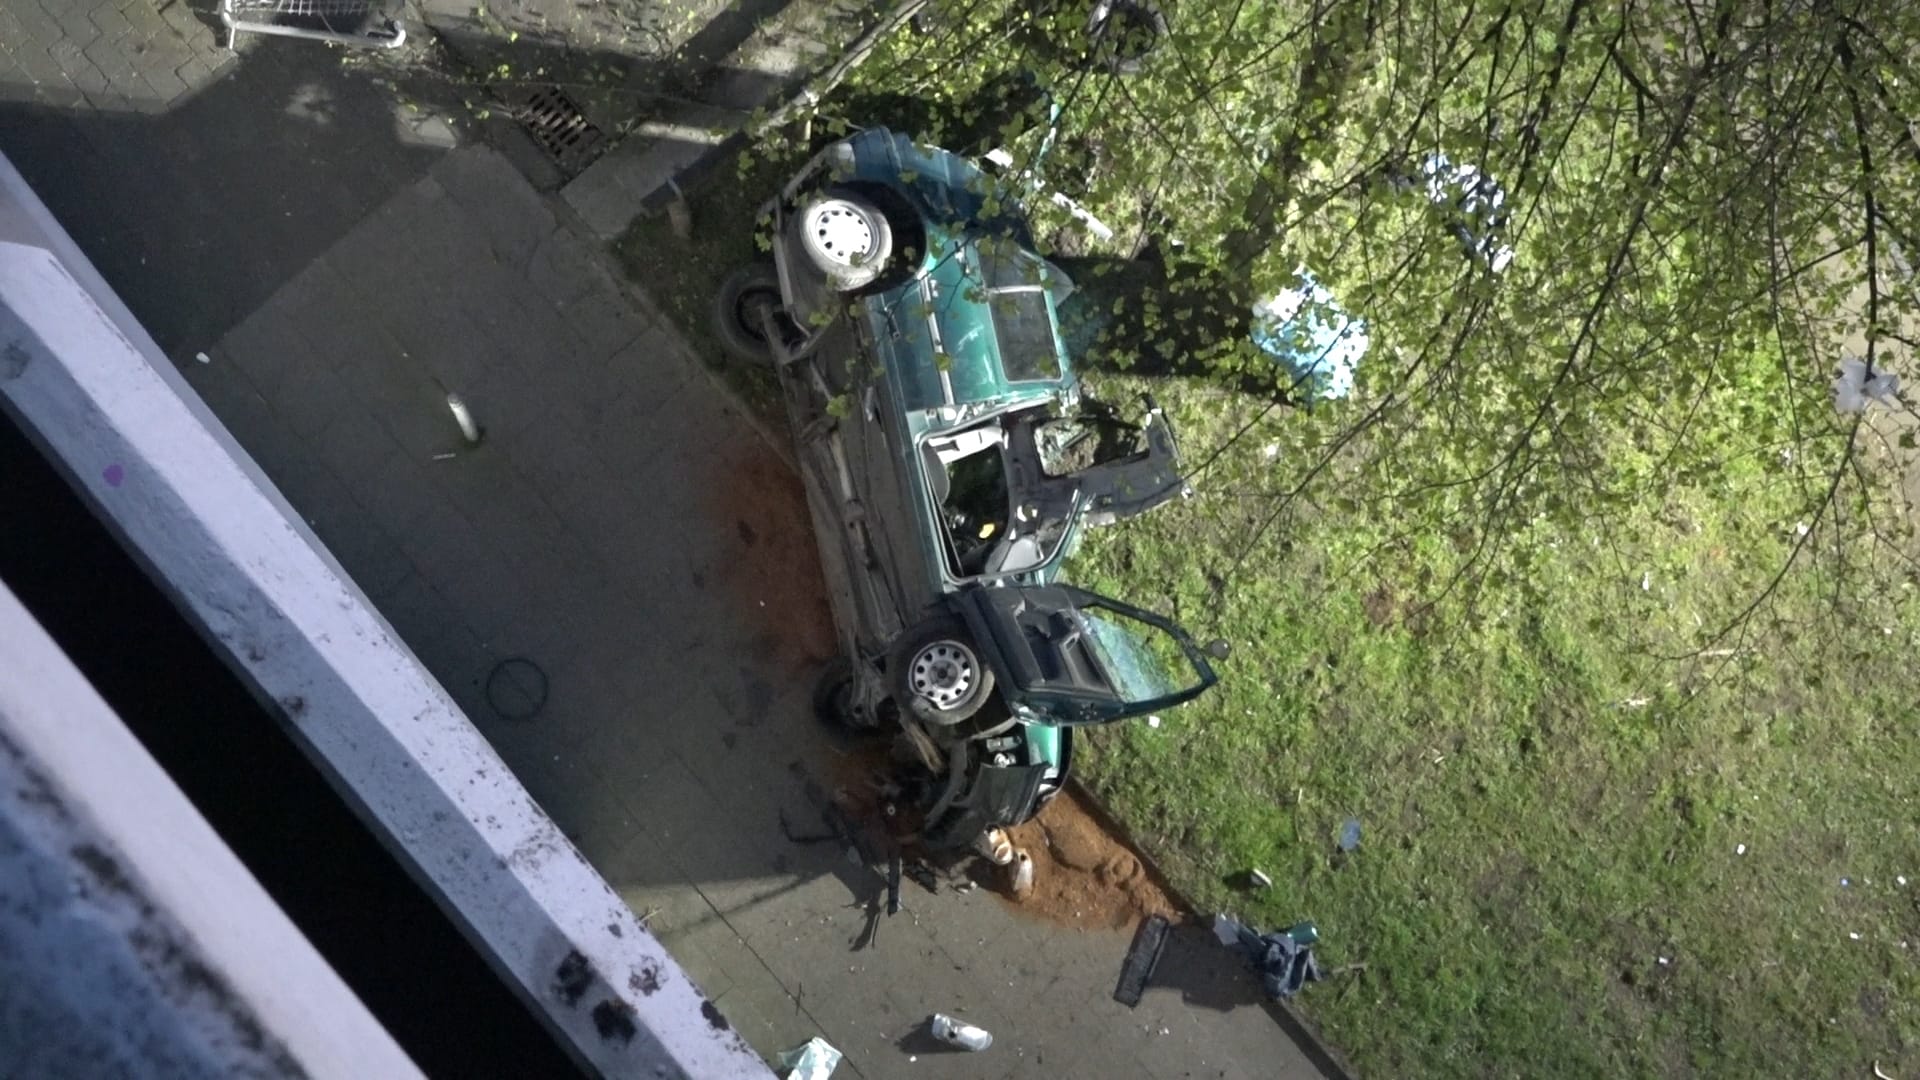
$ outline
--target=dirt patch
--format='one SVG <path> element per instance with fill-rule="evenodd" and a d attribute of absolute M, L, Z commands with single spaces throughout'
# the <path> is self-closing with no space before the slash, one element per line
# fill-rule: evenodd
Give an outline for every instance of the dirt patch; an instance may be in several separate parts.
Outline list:
<path fill-rule="evenodd" d="M 1159 914 L 1178 919 L 1179 909 L 1151 878 L 1138 856 L 1106 831 L 1071 790 L 1063 791 L 1032 821 L 1009 830 L 1016 848 L 1024 848 L 1033 858 L 1035 885 L 1029 897 L 1008 901 L 1018 912 L 1051 922 L 1083 929 L 1127 930 L 1144 915 Z M 994 867 L 995 889 L 1007 895 L 1006 874 Z"/>
<path fill-rule="evenodd" d="M 708 487 L 708 508 L 727 536 L 726 550 L 713 563 L 717 586 L 757 623 L 760 657 L 797 673 L 809 672 L 834 656 L 835 638 L 810 513 L 800 480 L 770 448 L 753 438 L 742 442 L 718 459 Z"/>

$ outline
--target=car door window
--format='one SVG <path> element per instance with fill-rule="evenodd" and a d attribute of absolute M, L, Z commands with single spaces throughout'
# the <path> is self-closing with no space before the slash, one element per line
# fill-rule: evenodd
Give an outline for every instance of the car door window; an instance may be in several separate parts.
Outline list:
<path fill-rule="evenodd" d="M 1077 611 L 1086 643 L 1116 695 L 1126 703 L 1143 703 L 1184 694 L 1201 685 L 1202 675 L 1179 640 L 1166 629 L 1115 609 L 1097 605 L 1084 605 Z"/>

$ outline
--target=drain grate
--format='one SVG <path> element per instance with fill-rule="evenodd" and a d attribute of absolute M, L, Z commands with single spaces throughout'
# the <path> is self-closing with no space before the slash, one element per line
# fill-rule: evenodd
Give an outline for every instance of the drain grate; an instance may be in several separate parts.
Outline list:
<path fill-rule="evenodd" d="M 588 121 L 577 104 L 557 87 L 546 86 L 533 90 L 514 111 L 515 118 L 569 176 L 578 174 L 605 150 L 608 144 L 605 133 Z"/>

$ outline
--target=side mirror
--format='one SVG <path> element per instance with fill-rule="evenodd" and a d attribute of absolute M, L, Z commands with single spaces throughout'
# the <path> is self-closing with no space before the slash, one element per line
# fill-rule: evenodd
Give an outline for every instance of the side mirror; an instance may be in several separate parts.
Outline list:
<path fill-rule="evenodd" d="M 1231 650 L 1230 644 L 1224 638 L 1216 638 L 1211 640 L 1203 647 L 1203 651 L 1213 659 L 1223 661 L 1229 658 Z"/>

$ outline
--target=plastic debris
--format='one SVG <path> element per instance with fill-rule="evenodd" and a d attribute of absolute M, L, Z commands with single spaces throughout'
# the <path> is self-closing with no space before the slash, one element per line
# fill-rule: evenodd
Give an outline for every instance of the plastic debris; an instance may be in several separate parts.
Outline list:
<path fill-rule="evenodd" d="M 1361 837 L 1361 822 L 1356 818 L 1349 817 L 1343 824 L 1339 842 L 1340 851 L 1351 852 L 1358 847 Z"/>
<path fill-rule="evenodd" d="M 1143 920 L 1137 929 L 1132 943 L 1124 960 L 1122 970 L 1113 996 L 1116 1001 L 1131 1008 L 1137 1006 L 1161 958 L 1170 930 L 1170 923 L 1164 916 L 1154 915 Z"/>
<path fill-rule="evenodd" d="M 932 1035 L 944 1042 L 972 1051 L 984 1051 L 992 1045 L 992 1035 L 984 1029 L 945 1014 L 935 1013 L 930 1017 L 929 1028 Z"/>
<path fill-rule="evenodd" d="M 1253 964 L 1269 997 L 1276 999 L 1291 997 L 1307 983 L 1321 980 L 1323 976 L 1312 953 L 1312 946 L 1318 940 L 1317 929 L 1311 922 L 1303 921 L 1286 930 L 1262 934 L 1222 913 L 1216 916 L 1214 931 L 1223 944 L 1239 947 Z"/>
<path fill-rule="evenodd" d="M 981 850 L 994 864 L 1003 866 L 1011 863 L 1014 857 L 1014 849 L 1010 839 L 1004 829 L 994 827 L 985 834 L 980 845 Z"/>
<path fill-rule="evenodd" d="M 1890 407 L 1898 406 L 1899 376 L 1876 367 L 1870 368 L 1864 358 L 1843 354 L 1839 374 L 1832 383 L 1835 408 L 1842 413 L 1862 413 L 1871 401 Z"/>
<path fill-rule="evenodd" d="M 1161 718 L 1157 715 L 1148 715 L 1147 722 L 1149 727 L 1157 729 L 1161 723 Z"/>
<path fill-rule="evenodd" d="M 210 356 L 206 352 L 202 351 L 195 354 L 195 359 L 198 363 L 205 364 L 210 364 L 211 360 Z"/>
<path fill-rule="evenodd" d="M 1034 869 L 1031 857 L 1025 849 L 1016 851 L 1012 879 L 1012 892 L 1016 898 L 1023 898 L 1031 892 L 1034 882 Z"/>
<path fill-rule="evenodd" d="M 781 1052 L 778 1056 L 780 1067 L 788 1070 L 787 1080 L 828 1080 L 842 1058 L 842 1053 L 817 1035 L 801 1046 L 792 1050 Z"/>
<path fill-rule="evenodd" d="M 1744 843 L 1736 844 L 1735 855 L 1743 855 L 1746 853 L 1747 847 Z"/>
<path fill-rule="evenodd" d="M 1249 879 L 1254 886 L 1263 889 L 1272 887 L 1272 880 L 1269 875 L 1258 869 L 1253 869 L 1249 871 Z"/>

